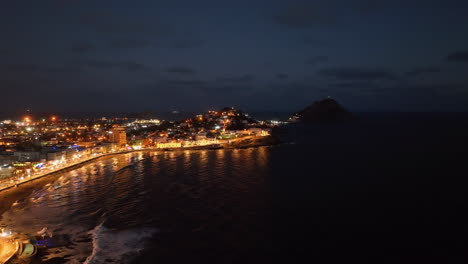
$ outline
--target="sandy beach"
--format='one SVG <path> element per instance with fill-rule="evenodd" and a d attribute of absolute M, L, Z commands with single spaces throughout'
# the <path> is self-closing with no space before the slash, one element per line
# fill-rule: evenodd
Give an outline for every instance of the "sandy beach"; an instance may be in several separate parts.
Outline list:
<path fill-rule="evenodd" d="M 27 197 L 35 190 L 41 188 L 48 183 L 53 181 L 59 177 L 60 177 L 61 173 L 55 173 L 39 179 L 19 185 L 18 187 L 5 190 L 0 192 L 0 220 L 2 214 L 10 208 L 14 202 L 23 199 Z"/>
<path fill-rule="evenodd" d="M 62 174 L 80 167 L 84 165 L 117 155 L 140 151 L 139 149 L 134 151 L 128 151 L 120 153 L 112 153 L 99 157 L 94 158 L 66 168 L 60 169 L 55 172 L 48 173 L 48 174 L 43 176 L 24 183 L 19 184 L 17 187 L 13 187 L 9 189 L 4 190 L 0 190 L 0 220 L 2 214 L 11 207 L 14 202 L 25 198 L 29 195 L 35 190 L 41 188 L 48 183 L 52 182 Z"/>
<path fill-rule="evenodd" d="M 115 155 L 125 154 L 130 152 L 121 153 L 115 154 L 114 153 L 94 159 L 82 162 L 82 163 L 74 165 L 70 167 L 58 170 L 59 171 L 49 173 L 43 177 L 32 180 L 21 184 L 16 187 L 0 191 L 0 220 L 2 214 L 10 208 L 14 202 L 21 200 L 27 197 L 35 190 L 40 189 L 45 185 L 55 180 L 61 176 L 69 171 L 73 170 L 87 164 L 111 157 Z"/>

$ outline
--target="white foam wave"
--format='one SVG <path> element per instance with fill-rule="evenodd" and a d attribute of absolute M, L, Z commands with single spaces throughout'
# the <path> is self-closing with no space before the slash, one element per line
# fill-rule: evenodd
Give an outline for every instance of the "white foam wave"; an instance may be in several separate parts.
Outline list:
<path fill-rule="evenodd" d="M 139 252 L 143 249 L 145 241 L 153 236 L 156 231 L 155 229 L 146 228 L 126 230 L 117 231 L 109 230 L 102 223 L 97 226 L 91 231 L 89 233 L 92 237 L 93 249 L 92 254 L 88 257 L 84 263 L 85 264 L 115 263 L 128 263 L 129 260 L 137 256 Z"/>
<path fill-rule="evenodd" d="M 106 263 L 110 260 L 114 263 L 128 263 L 130 259 L 138 254 L 143 248 L 146 240 L 157 231 L 153 229 L 139 228 L 120 231 L 107 229 L 103 224 L 95 225 L 107 217 L 105 210 L 97 201 L 102 197 L 98 195 L 94 196 L 83 192 L 89 189 L 94 190 L 91 185 L 84 185 L 79 180 L 90 175 L 86 173 L 77 173 L 73 170 L 67 177 L 63 176 L 46 185 L 42 189 L 36 190 L 28 196 L 12 204 L 11 208 L 3 213 L 0 217 L 0 224 L 4 224 L 14 230 L 18 230 L 23 233 L 34 234 L 46 226 L 54 234 L 52 246 L 47 249 L 41 259 L 45 262 L 57 258 L 63 259 L 69 263 L 90 263 L 95 264 Z M 78 183 L 73 181 L 73 174 L 77 175 L 76 179 Z M 144 196 L 144 191 L 139 194 Z M 83 199 L 79 198 L 84 195 Z"/>

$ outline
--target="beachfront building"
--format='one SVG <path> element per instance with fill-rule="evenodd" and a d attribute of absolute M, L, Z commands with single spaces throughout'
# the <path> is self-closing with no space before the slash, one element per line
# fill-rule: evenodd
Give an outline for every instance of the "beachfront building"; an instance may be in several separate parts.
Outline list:
<path fill-rule="evenodd" d="M 123 127 L 114 127 L 109 133 L 109 141 L 113 143 L 115 143 L 120 146 L 126 145 L 127 143 L 126 129 Z"/>
<path fill-rule="evenodd" d="M 249 132 L 253 135 L 258 136 L 269 136 L 270 134 L 271 133 L 267 130 L 260 128 L 249 128 Z"/>
<path fill-rule="evenodd" d="M 183 147 L 189 147 L 204 146 L 220 144 L 220 141 L 216 139 L 212 138 L 204 138 L 206 139 L 202 139 L 191 141 L 184 141 Z"/>
<path fill-rule="evenodd" d="M 169 142 L 167 143 L 157 143 L 156 146 L 158 148 L 181 148 L 182 146 L 182 142 Z"/>
<path fill-rule="evenodd" d="M 14 170 L 13 166 L 8 166 L 10 165 L 4 166 L 5 165 L 0 165 L 0 181 L 7 179 L 13 176 Z"/>

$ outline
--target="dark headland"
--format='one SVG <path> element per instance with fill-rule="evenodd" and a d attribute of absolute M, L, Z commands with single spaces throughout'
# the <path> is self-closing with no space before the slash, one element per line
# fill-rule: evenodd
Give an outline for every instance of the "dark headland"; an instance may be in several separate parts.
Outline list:
<path fill-rule="evenodd" d="M 333 122 L 346 121 L 354 119 L 353 115 L 336 101 L 330 98 L 328 98 L 323 100 L 317 101 L 300 111 L 294 114 L 292 119 L 305 122 L 315 122 L 324 123 Z"/>

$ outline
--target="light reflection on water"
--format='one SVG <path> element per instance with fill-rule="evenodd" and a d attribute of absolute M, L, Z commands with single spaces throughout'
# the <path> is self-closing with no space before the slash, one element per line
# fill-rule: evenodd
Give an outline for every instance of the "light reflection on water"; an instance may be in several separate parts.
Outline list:
<path fill-rule="evenodd" d="M 149 226 L 160 229 L 167 225 L 182 225 L 175 228 L 195 228 L 202 222 L 225 216 L 221 212 L 232 203 L 235 207 L 248 201 L 244 201 L 243 193 L 261 193 L 265 187 L 258 184 L 264 182 L 267 168 L 268 152 L 261 148 L 237 150 L 193 150 L 158 153 L 130 153 L 101 159 L 57 176 L 51 176 L 51 183 L 38 189 L 18 205 L 3 214 L 0 223 L 5 224 L 16 230 L 33 234 L 46 226 L 58 236 L 63 235 L 70 236 L 70 245 L 58 250 L 57 256 L 78 254 L 77 258 L 83 260 L 90 251 L 92 246 L 90 242 L 85 242 L 89 231 L 105 221 L 107 227 L 122 229 Z M 269 198 L 259 197 L 264 200 Z"/>

